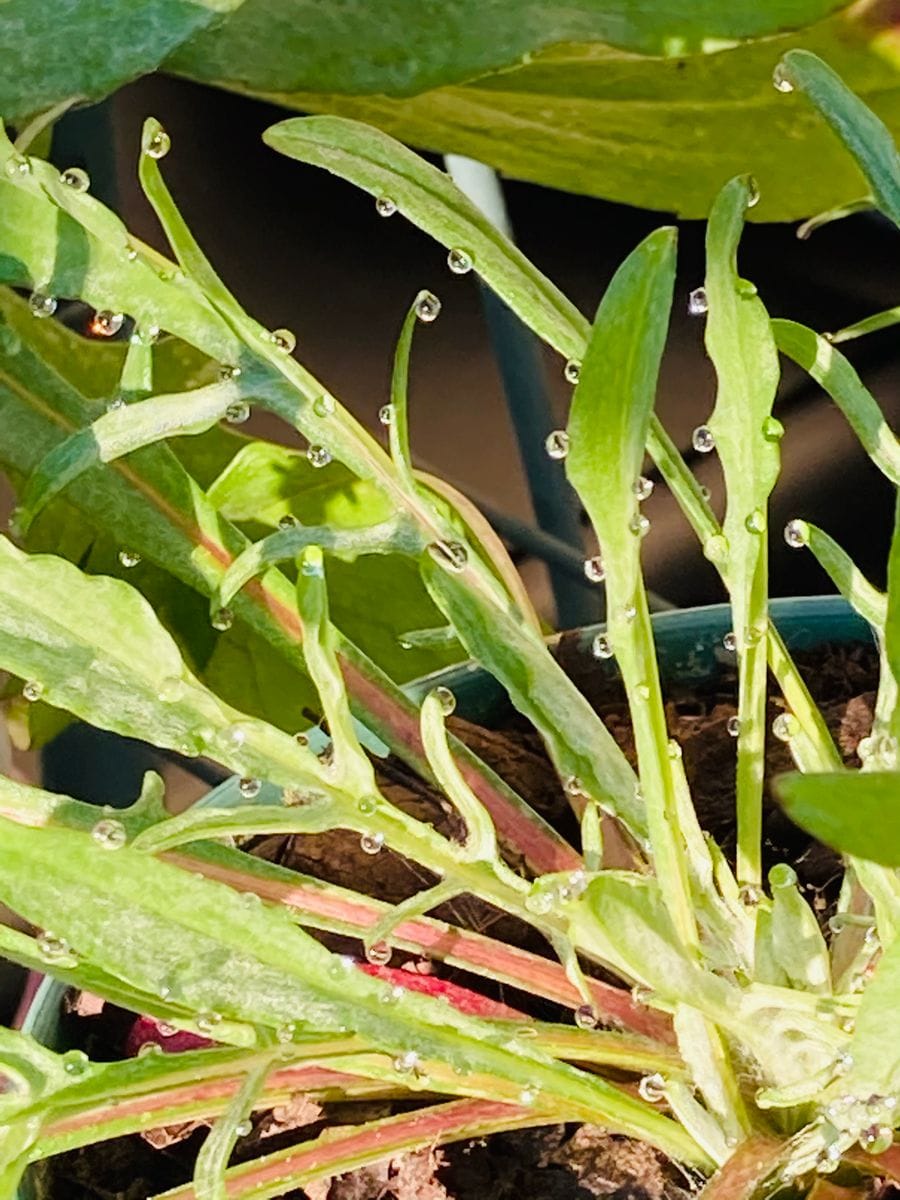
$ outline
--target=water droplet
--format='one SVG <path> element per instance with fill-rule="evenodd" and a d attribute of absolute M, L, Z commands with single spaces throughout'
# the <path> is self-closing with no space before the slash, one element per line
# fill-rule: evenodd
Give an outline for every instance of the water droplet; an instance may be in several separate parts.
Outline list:
<path fill-rule="evenodd" d="M 395 408 L 392 402 L 379 407 L 378 415 L 378 419 L 381 424 L 385 426 L 390 426 L 394 423 L 395 413 Z"/>
<path fill-rule="evenodd" d="M 639 513 L 634 515 L 629 523 L 629 531 L 634 535 L 640 538 L 645 537 L 649 531 L 651 525 L 650 520 L 644 515 Z"/>
<path fill-rule="evenodd" d="M 137 260 L 138 256 L 138 250 L 134 247 L 129 245 L 126 251 L 126 258 L 129 262 L 133 262 Z"/>
<path fill-rule="evenodd" d="M 465 250 L 458 248 L 453 248 L 449 251 L 447 260 L 448 266 L 451 272 L 455 274 L 462 275 L 469 273 L 473 267 L 473 261 L 471 255 Z"/>
<path fill-rule="evenodd" d="M 780 63 L 774 69 L 772 78 L 775 89 L 782 93 L 791 93 L 794 89 L 794 85 L 787 76 L 784 65 Z"/>
<path fill-rule="evenodd" d="M 726 728 L 729 735 L 734 738 L 738 738 L 741 727 L 741 722 L 737 716 L 731 716 L 726 723 Z"/>
<path fill-rule="evenodd" d="M 582 797 L 587 794 L 584 790 L 581 780 L 576 775 L 568 775 L 563 782 L 563 788 L 566 794 L 573 797 Z"/>
<path fill-rule="evenodd" d="M 293 1022 L 287 1022 L 276 1029 L 276 1039 L 279 1044 L 285 1045 L 291 1043 L 296 1033 L 296 1024 Z"/>
<path fill-rule="evenodd" d="M 80 193 L 86 192 L 90 186 L 90 178 L 86 171 L 78 167 L 70 167 L 62 172 L 60 176 L 60 181 L 65 187 L 70 188 L 74 191 Z"/>
<path fill-rule="evenodd" d="M 39 953 L 46 962 L 61 966 L 74 966 L 76 962 L 75 958 L 67 941 L 48 930 L 39 935 L 36 943 Z"/>
<path fill-rule="evenodd" d="M 444 686 L 438 686 L 431 694 L 437 699 L 441 710 L 444 716 L 450 716 L 454 711 L 456 707 L 456 697 L 450 689 Z"/>
<path fill-rule="evenodd" d="M 144 1058 L 156 1055 L 161 1055 L 162 1049 L 160 1045 L 154 1041 L 146 1041 L 138 1048 L 137 1055 L 138 1058 Z"/>
<path fill-rule="evenodd" d="M 594 658 L 605 659 L 613 658 L 614 652 L 607 633 L 598 633 L 593 640 L 591 647 L 591 652 Z"/>
<path fill-rule="evenodd" d="M 723 646 L 726 651 L 731 652 L 735 652 L 737 649 L 737 637 L 733 631 L 728 631 L 723 638 Z"/>
<path fill-rule="evenodd" d="M 118 560 L 121 565 L 126 568 L 133 568 L 141 562 L 141 555 L 133 550 L 123 548 L 118 554 Z"/>
<path fill-rule="evenodd" d="M 387 942 L 382 940 L 365 947 L 365 956 L 368 962 L 374 965 L 386 965 L 390 960 L 392 956 L 392 952 L 391 948 Z"/>
<path fill-rule="evenodd" d="M 44 690 L 43 684 L 35 680 L 29 680 L 24 683 L 22 691 L 22 695 L 25 700 L 29 702 L 36 702 L 42 697 Z"/>
<path fill-rule="evenodd" d="M 89 333 L 96 337 L 111 337 L 120 331 L 124 322 L 124 313 L 109 310 L 98 310 L 89 321 L 88 328 Z"/>
<path fill-rule="evenodd" d="M 598 1021 L 597 1015 L 592 1005 L 588 1004 L 584 1004 L 577 1008 L 574 1015 L 575 1024 L 578 1028 L 588 1030 L 596 1028 Z"/>
<path fill-rule="evenodd" d="M 305 552 L 301 561 L 300 568 L 301 574 L 306 577 L 315 578 L 324 578 L 324 560 L 320 550 L 317 547 L 315 553 L 311 552 L 313 548 L 308 548 Z"/>
<path fill-rule="evenodd" d="M 808 526 L 806 522 L 798 519 L 793 519 L 785 525 L 784 532 L 784 539 L 788 546 L 792 548 L 804 548 L 808 543 Z"/>
<path fill-rule="evenodd" d="M 641 474 L 635 482 L 633 486 L 633 494 L 638 501 L 642 502 L 648 499 L 654 490 L 654 481 Z"/>
<path fill-rule="evenodd" d="M 563 429 L 552 431 L 545 440 L 545 449 L 547 454 L 551 459 L 559 461 L 565 459 L 569 451 L 570 441 L 568 433 Z"/>
<path fill-rule="evenodd" d="M 135 328 L 131 335 L 130 340 L 132 344 L 148 346 L 153 345 L 158 341 L 161 331 L 160 326 L 154 322 L 145 322 Z"/>
<path fill-rule="evenodd" d="M 380 196 L 376 198 L 375 205 L 376 211 L 379 216 L 386 218 L 394 215 L 397 211 L 397 205 L 389 196 Z"/>
<path fill-rule="evenodd" d="M 683 753 L 681 745 L 675 739 L 669 739 L 667 746 L 667 753 L 669 758 L 677 761 L 683 757 Z"/>
<path fill-rule="evenodd" d="M 218 373 L 218 378 L 220 382 L 229 382 L 237 380 L 242 375 L 242 369 L 236 365 L 224 364 L 220 366 Z"/>
<path fill-rule="evenodd" d="M 293 514 L 288 513 L 281 516 L 278 521 L 278 528 L 283 531 L 293 529 L 299 527 L 299 521 Z"/>
<path fill-rule="evenodd" d="M 517 1101 L 520 1105 L 528 1107 L 534 1105 L 538 1095 L 537 1089 L 529 1086 L 521 1090 L 518 1096 Z"/>
<path fill-rule="evenodd" d="M 55 297 L 36 290 L 31 293 L 28 300 L 29 309 L 32 315 L 39 319 L 47 318 L 53 316 L 56 311 L 58 306 L 58 302 Z"/>
<path fill-rule="evenodd" d="M 195 1025 L 200 1032 L 206 1034 L 212 1033 L 217 1026 L 221 1023 L 222 1018 L 220 1014 L 214 1011 L 210 1010 L 198 1013 L 195 1018 Z"/>
<path fill-rule="evenodd" d="M 752 176 L 747 176 L 747 183 L 748 187 L 747 206 L 748 209 L 755 207 L 759 203 L 760 195 L 759 187 L 756 179 Z"/>
<path fill-rule="evenodd" d="M 745 522 L 745 527 L 748 532 L 759 534 L 765 532 L 766 526 L 766 520 L 765 513 L 760 509 L 755 509 L 747 515 Z"/>
<path fill-rule="evenodd" d="M 170 676 L 163 679 L 159 685 L 158 694 L 158 699 L 165 703 L 174 703 L 181 699 L 184 693 L 184 682 L 179 676 Z"/>
<path fill-rule="evenodd" d="M 728 542 L 724 534 L 719 533 L 711 535 L 704 543 L 703 548 L 704 555 L 710 562 L 724 562 L 728 556 Z"/>
<path fill-rule="evenodd" d="M 691 316 L 700 316 L 705 315 L 708 311 L 708 298 L 704 287 L 698 287 L 690 292 L 688 300 L 688 311 Z"/>
<path fill-rule="evenodd" d="M 788 712 L 784 712 L 775 717 L 772 724 L 772 733 L 779 740 L 785 742 L 789 741 L 799 733 L 800 729 L 799 722 L 794 714 Z"/>
<path fill-rule="evenodd" d="M 383 847 L 385 839 L 383 833 L 364 833 L 360 839 L 360 847 L 363 852 L 370 855 L 378 854 Z"/>
<path fill-rule="evenodd" d="M 251 408 L 248 402 L 243 400 L 239 400 L 228 405 L 225 412 L 225 418 L 228 423 L 233 424 L 243 424 L 249 419 L 251 412 Z"/>
<path fill-rule="evenodd" d="M 622 618 L 629 624 L 635 620 L 637 615 L 637 608 L 633 605 L 626 605 L 622 611 Z"/>
<path fill-rule="evenodd" d="M 564 370 L 564 378 L 570 383 L 577 385 L 580 378 L 581 363 L 574 359 L 570 359 L 565 363 Z"/>
<path fill-rule="evenodd" d="M 87 1054 L 80 1050 L 77 1049 L 66 1052 L 63 1056 L 63 1064 L 65 1072 L 71 1076 L 83 1076 L 87 1071 L 90 1064 Z"/>
<path fill-rule="evenodd" d="M 300 746 L 304 748 L 308 746 L 308 736 L 303 732 L 298 732 L 294 734 L 294 741 Z"/>
<path fill-rule="evenodd" d="M 246 1119 L 239 1122 L 235 1127 L 235 1133 L 239 1138 L 243 1138 L 249 1136 L 253 1129 L 252 1120 Z"/>
<path fill-rule="evenodd" d="M 868 1154 L 883 1154 L 893 1146 L 893 1129 L 887 1125 L 873 1125 L 866 1128 L 860 1136 L 859 1141 L 860 1145 Z"/>
<path fill-rule="evenodd" d="M 378 805 L 378 801 L 377 797 L 371 796 L 365 796 L 359 800 L 357 805 L 358 811 L 364 815 L 372 815 L 377 809 Z"/>
<path fill-rule="evenodd" d="M 28 176 L 31 172 L 31 165 L 30 161 L 26 156 L 14 155 L 8 159 L 6 166 L 6 174 L 11 177 L 20 176 Z"/>
<path fill-rule="evenodd" d="M 445 569 L 454 573 L 461 573 L 465 568 L 468 561 L 468 553 L 465 546 L 460 542 L 442 540 L 429 544 L 427 548 L 432 559 Z"/>
<path fill-rule="evenodd" d="M 319 444 L 313 444 L 308 447 L 306 456 L 311 465 L 316 468 L 322 468 L 330 464 L 332 460 L 331 452 L 326 447 Z"/>
<path fill-rule="evenodd" d="M 218 631 L 223 632 L 228 630 L 232 627 L 234 619 L 234 615 L 231 609 L 227 607 L 219 608 L 212 616 L 211 621 L 212 627 Z"/>
<path fill-rule="evenodd" d="M 436 320 L 440 313 L 442 305 L 438 297 L 429 291 L 421 291 L 418 296 L 414 306 L 416 317 L 423 323 L 431 323 Z"/>
<path fill-rule="evenodd" d="M 711 497 L 711 492 L 709 488 L 705 485 L 701 485 L 699 489 L 701 497 L 708 502 Z"/>
<path fill-rule="evenodd" d="M 781 421 L 772 416 L 768 416 L 764 421 L 762 427 L 762 432 L 764 439 L 770 442 L 778 442 L 784 437 L 784 427 Z"/>
<path fill-rule="evenodd" d="M 701 425 L 694 429 L 692 436 L 692 445 L 695 451 L 702 453 L 711 453 L 715 448 L 715 439 L 710 429 L 706 425 Z"/>
<path fill-rule="evenodd" d="M 258 796 L 261 790 L 261 783 L 260 779 L 249 777 L 240 778 L 239 785 L 239 792 L 243 798 L 252 800 Z"/>
<path fill-rule="evenodd" d="M 411 1073 L 416 1071 L 420 1062 L 420 1058 L 417 1052 L 410 1050 L 398 1055 L 393 1061 L 393 1067 L 397 1072 L 406 1074 Z"/>
<path fill-rule="evenodd" d="M 583 571 L 586 579 L 592 583 L 601 583 L 605 578 L 605 571 L 601 555 L 596 555 L 583 561 Z"/>
<path fill-rule="evenodd" d="M 635 690 L 637 698 L 643 701 L 648 701 L 651 695 L 651 690 L 648 684 L 643 681 L 636 686 Z"/>
<path fill-rule="evenodd" d="M 91 838 L 102 848 L 108 850 L 114 850 L 122 848 L 127 843 L 127 834 L 125 826 L 121 821 L 111 818 L 107 818 L 99 821 L 94 825 L 91 831 Z"/>
<path fill-rule="evenodd" d="M 286 354 L 292 354 L 296 346 L 296 337 L 292 331 L 284 328 L 279 328 L 270 332 L 269 337 L 276 349 Z"/>
<path fill-rule="evenodd" d="M 665 1080 L 659 1072 L 650 1075 L 642 1077 L 638 1086 L 638 1091 L 641 1098 L 650 1103 L 656 1103 L 665 1099 Z"/>
<path fill-rule="evenodd" d="M 335 401 L 331 395 L 323 394 L 317 397 L 313 403 L 313 410 L 315 415 L 323 419 L 333 415 L 335 408 Z"/>
<path fill-rule="evenodd" d="M 157 126 L 146 140 L 143 148 L 145 153 L 149 157 L 156 160 L 162 159 L 168 153 L 171 148 L 171 139 L 167 132 L 160 126 Z"/>
<path fill-rule="evenodd" d="M 758 906 L 762 898 L 762 893 L 760 888 L 755 885 L 749 884 L 745 884 L 739 888 L 739 900 L 747 907 L 754 907 Z"/>

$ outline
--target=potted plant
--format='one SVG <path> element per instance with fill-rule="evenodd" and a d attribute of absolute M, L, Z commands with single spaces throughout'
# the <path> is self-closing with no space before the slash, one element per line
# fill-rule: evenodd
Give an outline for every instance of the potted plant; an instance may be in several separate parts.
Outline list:
<path fill-rule="evenodd" d="M 896 483 L 898 448 L 875 403 L 832 340 L 768 315 L 754 287 L 737 273 L 739 235 L 756 187 L 746 175 L 725 183 L 709 215 L 706 281 L 693 298 L 720 383 L 715 408 L 694 445 L 720 455 L 729 500 L 721 526 L 652 409 L 672 298 L 675 231 L 658 229 L 624 261 L 591 324 L 434 169 L 383 134 L 338 117 L 286 121 L 265 135 L 275 149 L 342 174 L 443 241 L 453 270 L 474 270 L 564 358 L 576 383 L 568 426 L 551 441 L 592 520 L 602 551 L 584 563 L 589 578 L 607 587 L 609 622 L 591 641 L 597 660 L 615 659 L 629 703 L 637 769 L 550 652 L 526 597 L 489 528 L 446 487 L 413 471 L 408 446 L 407 369 L 414 331 L 440 313 L 432 292 L 415 297 L 397 347 L 385 453 L 294 358 L 291 334 L 262 328 L 240 309 L 190 235 L 161 179 L 167 134 L 152 120 L 145 129 L 139 176 L 173 247 L 173 263 L 135 242 L 74 171 L 60 173 L 5 139 L 0 145 L 0 262 L 6 281 L 30 292 L 4 301 L 3 343 L 9 371 L 2 453 L 19 481 L 14 533 L 26 540 L 60 503 L 115 535 L 124 573 L 144 562 L 206 598 L 213 630 L 247 629 L 262 653 L 308 679 L 330 741 L 320 753 L 279 714 L 280 695 L 240 695 L 196 650 L 207 631 L 168 614 L 164 587 L 155 607 L 131 584 L 0 539 L 0 665 L 23 681 L 23 697 L 177 752 L 212 757 L 239 778 L 230 798 L 169 815 L 154 775 L 132 808 L 108 813 L 9 779 L 0 780 L 0 895 L 35 931 L 0 928 L 3 955 L 150 1022 L 149 1052 L 108 1062 L 46 1047 L 24 1032 L 2 1031 L 2 1195 L 14 1195 L 28 1167 L 74 1147 L 195 1120 L 211 1125 L 187 1177 L 156 1194 L 169 1200 L 280 1197 L 391 1156 L 497 1132 L 575 1121 L 650 1147 L 713 1197 L 834 1193 L 821 1175 L 862 1196 L 866 1177 L 895 1178 L 897 909 L 896 742 L 895 550 L 886 597 L 866 582 L 826 534 L 797 520 L 784 532 L 790 544 L 811 549 L 877 636 L 882 662 L 873 729 L 859 746 L 863 770 L 848 771 L 768 610 L 766 508 L 778 473 L 781 427 L 773 412 L 780 348 L 812 373 L 839 403 L 877 465 Z M 680 743 L 670 736 L 640 565 L 647 452 L 682 506 L 729 591 L 739 700 L 728 723 L 736 751 L 736 844 L 732 858 L 704 834 L 691 801 Z M 455 696 L 443 682 L 414 704 L 329 618 L 331 565 L 376 555 L 415 565 L 444 624 L 413 640 L 459 639 L 539 733 L 578 826 L 571 843 L 446 729 Z M 212 488 L 198 484 L 219 457 L 218 422 L 242 423 L 252 403 L 280 415 L 306 438 L 305 472 L 339 461 L 371 490 L 373 519 L 302 522 L 286 510 L 277 530 L 251 543 L 234 523 L 236 480 L 267 478 L 266 452 L 251 444 Z M 836 911 L 824 932 L 788 861 L 763 871 L 762 806 L 768 669 L 784 695 L 775 730 L 797 766 L 777 782 L 787 812 L 848 855 Z M 900 171 L 888 131 L 818 58 L 795 50 L 776 69 L 776 88 L 803 91 L 855 155 L 881 211 L 900 218 Z M 348 830 L 370 862 L 392 853 L 415 865 L 422 885 L 399 904 L 314 879 L 245 852 L 257 835 L 335 836 Z M 231 1162 L 236 1145 L 254 1131 L 251 1114 L 282 1108 L 297 1097 L 392 1100 L 394 1110 Z M 135 323 L 116 389 L 76 380 L 48 321 L 61 295 L 91 304 L 100 334 Z M 377 779 L 361 726 L 439 789 L 447 820 L 439 829 L 391 800 Z M 473 897 L 538 936 L 547 953 L 427 916 L 458 897 Z M 394 947 L 466 970 L 467 986 L 394 969 Z M 166 392 L 155 372 L 169 340 L 194 350 L 173 371 L 194 385 Z M 515 988 L 515 1004 L 490 991 L 492 982 Z M 324 935 L 354 939 L 347 954 Z"/>

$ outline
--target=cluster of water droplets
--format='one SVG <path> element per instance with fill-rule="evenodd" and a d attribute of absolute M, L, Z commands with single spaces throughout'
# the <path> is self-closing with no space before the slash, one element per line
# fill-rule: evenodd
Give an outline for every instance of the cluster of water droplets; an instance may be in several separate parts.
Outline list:
<path fill-rule="evenodd" d="M 897 740 L 889 734 L 883 733 L 873 733 L 861 739 L 857 747 L 857 753 L 860 760 L 867 768 L 886 771 L 892 771 L 897 768 L 898 760 L 898 749 Z"/>
<path fill-rule="evenodd" d="M 557 912 L 564 906 L 579 900 L 587 888 L 589 880 L 585 870 L 576 870 L 540 877 L 534 881 L 524 900 L 525 908 L 535 916 L 544 916 Z M 570 795 L 575 794 L 569 785 L 566 789 Z"/>

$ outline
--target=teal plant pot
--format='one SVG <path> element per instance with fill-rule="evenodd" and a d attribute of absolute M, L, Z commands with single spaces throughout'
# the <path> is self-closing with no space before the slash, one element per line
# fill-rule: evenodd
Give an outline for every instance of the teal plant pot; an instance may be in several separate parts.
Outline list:
<path fill-rule="evenodd" d="M 724 647 L 722 640 L 731 627 L 730 605 L 724 604 L 656 613 L 652 619 L 662 680 L 703 683 L 734 659 Z M 839 596 L 776 599 L 770 603 L 770 615 L 791 651 L 812 650 L 824 644 L 872 643 L 871 627 Z M 420 699 L 438 684 L 450 688 L 456 697 L 458 714 L 473 722 L 489 727 L 510 704 L 501 685 L 476 663 L 468 662 L 446 669 L 408 684 L 405 689 L 412 698 Z M 49 977 L 39 987 L 22 1028 L 50 1049 L 61 1051 L 73 1048 L 65 1043 L 60 1007 L 66 988 Z M 228 780 L 202 799 L 200 805 L 247 803 L 238 790 L 236 780 Z M 577 645 L 590 657 L 592 640 L 605 626 L 597 625 L 583 628 L 576 633 Z M 270 802 L 277 797 L 277 789 L 265 784 L 255 802 Z M 616 675 L 614 660 L 594 660 L 594 669 Z M 27 1180 L 18 1193 L 18 1200 L 34 1200 Z"/>

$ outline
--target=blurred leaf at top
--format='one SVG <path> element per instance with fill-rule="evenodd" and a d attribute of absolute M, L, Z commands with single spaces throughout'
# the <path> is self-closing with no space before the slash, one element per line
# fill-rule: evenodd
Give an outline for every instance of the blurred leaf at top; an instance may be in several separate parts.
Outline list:
<path fill-rule="evenodd" d="M 418 148 L 469 154 L 516 178 L 692 217 L 704 217 L 721 184 L 737 173 L 753 172 L 763 195 L 753 219 L 792 219 L 832 207 L 864 191 L 857 168 L 801 96 L 779 94 L 771 84 L 772 69 L 786 51 L 799 46 L 822 56 L 892 129 L 900 132 L 900 43 L 886 4 L 873 0 L 647 0 L 491 0 L 342 0 L 144 0 L 139 5 L 125 0 L 5 0 L 0 6 L 0 113 L 12 121 L 73 95 L 95 99 L 162 63 L 165 70 L 309 112 L 334 112 L 372 122 Z"/>

